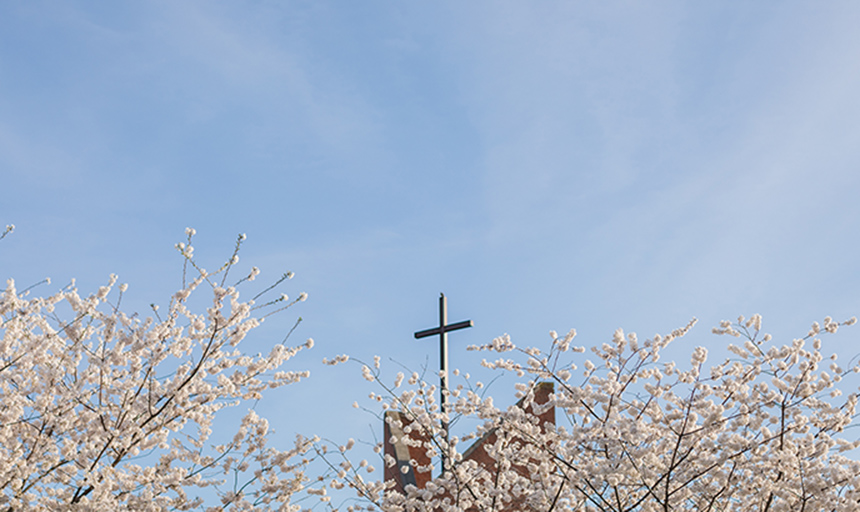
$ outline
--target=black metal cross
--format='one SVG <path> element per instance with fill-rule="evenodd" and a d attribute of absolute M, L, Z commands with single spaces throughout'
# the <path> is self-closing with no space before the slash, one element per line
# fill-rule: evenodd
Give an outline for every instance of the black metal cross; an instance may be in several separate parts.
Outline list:
<path fill-rule="evenodd" d="M 414 337 L 418 339 L 439 334 L 440 338 L 440 382 L 441 386 L 440 393 L 441 398 L 440 402 L 441 412 L 444 416 L 447 412 L 448 378 L 448 355 L 447 332 L 474 326 L 471 320 L 463 321 L 448 325 L 447 322 L 447 300 L 443 292 L 439 300 L 439 312 L 440 318 L 439 327 L 425 330 L 414 333 Z M 448 438 L 448 422 L 443 419 L 442 426 L 446 442 Z M 443 452 L 441 468 L 443 475 L 445 470 L 445 455 Z"/>

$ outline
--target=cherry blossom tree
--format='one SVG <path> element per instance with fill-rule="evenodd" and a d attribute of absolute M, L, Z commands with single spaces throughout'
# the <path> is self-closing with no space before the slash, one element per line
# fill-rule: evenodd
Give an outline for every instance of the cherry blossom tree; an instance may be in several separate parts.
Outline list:
<path fill-rule="evenodd" d="M 208 272 L 195 263 L 191 241 L 194 231 L 189 228 L 187 242 L 176 245 L 184 259 L 183 282 L 163 312 L 154 307 L 150 318 L 123 313 L 120 302 L 127 285 L 117 285 L 116 275 L 94 293 L 82 296 L 74 283 L 49 296 L 37 297 L 18 290 L 11 279 L 0 297 L 0 510 L 299 510 L 292 497 L 306 486 L 306 453 L 314 440 L 298 437 L 285 451 L 269 446 L 269 423 L 250 409 L 232 439 L 213 447 L 210 440 L 214 418 L 223 408 L 259 399 L 265 391 L 290 384 L 307 376 L 307 372 L 280 370 L 299 350 L 312 347 L 312 339 L 300 346 L 273 343 L 269 354 L 250 356 L 239 351 L 240 342 L 267 316 L 278 313 L 306 297 L 305 293 L 290 302 L 284 294 L 271 300 L 240 300 L 239 289 L 260 274 L 256 267 L 231 285 L 227 281 L 244 235 L 240 237 L 233 255 L 218 271 Z M 292 277 L 287 273 L 276 284 Z M 209 504 L 202 496 L 216 498 Z M 0 238 L 13 230 L 9 225 Z M 273 293 L 274 284 L 264 292 Z"/>
<path fill-rule="evenodd" d="M 328 483 L 333 488 L 352 486 L 364 501 L 349 510 L 436 511 L 572 510 L 577 511 L 860 511 L 860 464 L 851 452 L 860 446 L 855 426 L 857 396 L 847 379 L 860 370 L 856 363 L 839 366 L 836 355 L 824 355 L 821 337 L 856 322 L 855 318 L 840 323 L 828 318 L 797 339 L 781 345 L 763 331 L 761 316 L 722 322 L 713 332 L 741 342 L 719 343 L 729 357 L 708 367 L 708 351 L 703 347 L 693 348 L 689 365 L 661 361 L 661 353 L 674 340 L 686 335 L 696 321 L 667 335 L 640 341 L 636 335 L 617 331 L 610 341 L 589 350 L 573 346 L 574 330 L 560 337 L 553 331 L 548 349 L 517 347 L 507 336 L 473 349 L 497 354 L 483 363 L 488 368 L 517 375 L 519 404 L 501 410 L 467 378 L 449 392 L 451 411 L 440 411 L 435 385 L 400 373 L 391 385 L 384 382 L 378 362 L 363 366 L 364 378 L 379 384 L 381 391 L 370 396 L 389 412 L 385 418 L 398 434 L 385 441 L 421 449 L 401 471 L 431 472 L 443 453 L 452 464 L 424 484 L 399 486 L 393 481 L 369 480 L 364 463 L 353 464 L 345 450 L 323 453 L 330 465 L 341 472 Z M 478 418 L 483 424 L 475 433 L 447 438 L 441 424 L 457 417 Z M 549 382 L 555 387 L 548 401 L 536 400 L 537 390 Z M 488 455 L 482 461 L 468 447 L 476 438 Z M 555 408 L 556 422 L 541 422 L 538 418 L 550 408 Z M 383 463 L 392 467 L 398 462 L 386 453 Z"/>
<path fill-rule="evenodd" d="M 516 377 L 517 404 L 501 409 L 470 376 L 455 371 L 446 411 L 440 410 L 437 388 L 416 373 L 384 379 L 379 358 L 361 367 L 364 378 L 380 386 L 370 399 L 382 407 L 392 438 L 384 441 L 418 451 L 405 465 L 377 445 L 384 466 L 429 475 L 414 485 L 398 485 L 374 472 L 374 463 L 350 460 L 355 441 L 338 444 L 300 436 L 286 449 L 271 447 L 269 423 L 250 409 L 233 436 L 218 445 L 212 432 L 215 416 L 226 407 L 260 399 L 266 391 L 299 381 L 307 372 L 281 370 L 284 364 L 313 340 L 297 346 L 274 344 L 268 354 L 251 356 L 238 349 L 245 337 L 265 319 L 306 298 L 268 297 L 290 274 L 246 301 L 238 293 L 260 274 L 256 267 L 228 285 L 242 239 L 225 265 L 209 273 L 194 260 L 191 229 L 186 242 L 177 246 L 184 260 L 183 283 L 162 313 L 155 307 L 149 319 L 124 313 L 120 306 L 126 288 L 113 277 L 93 294 L 81 294 L 73 283 L 46 297 L 33 297 L 10 280 L 0 298 L 0 511 L 41 510 L 300 510 L 301 499 L 320 499 L 310 506 L 337 511 L 330 492 L 352 488 L 361 499 L 346 510 L 421 511 L 736 511 L 860 511 L 860 463 L 853 456 L 860 443 L 854 430 L 857 400 L 850 378 L 860 371 L 855 361 L 843 365 L 822 350 L 822 338 L 857 320 L 816 322 L 806 334 L 783 344 L 764 332 L 760 315 L 724 322 L 712 332 L 730 339 L 717 363 L 709 363 L 705 347 L 692 348 L 689 363 L 664 362 L 661 357 L 671 342 L 688 334 L 694 324 L 642 341 L 619 330 L 606 342 L 589 350 L 574 345 L 575 331 L 560 336 L 553 332 L 547 349 L 517 346 L 508 336 L 471 349 L 488 353 L 484 367 Z M 442 426 L 459 418 L 476 420 L 480 425 L 473 433 L 445 432 Z M 445 474 L 438 474 L 440 458 L 446 459 Z"/>

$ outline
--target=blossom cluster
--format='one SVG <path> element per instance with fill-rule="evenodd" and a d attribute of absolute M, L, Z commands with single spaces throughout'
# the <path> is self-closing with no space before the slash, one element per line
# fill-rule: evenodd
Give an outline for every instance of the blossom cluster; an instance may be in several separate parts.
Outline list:
<path fill-rule="evenodd" d="M 549 350 L 517 346 L 506 336 L 472 349 L 497 354 L 483 363 L 488 368 L 517 375 L 519 404 L 502 409 L 467 382 L 449 390 L 449 412 L 440 409 L 435 385 L 399 374 L 392 385 L 385 384 L 376 365 L 362 365 L 363 375 L 383 388 L 384 399 L 374 392 L 373 399 L 398 415 L 385 415 L 402 437 L 385 441 L 424 449 L 422 457 L 408 461 L 414 471 L 438 470 L 441 457 L 450 462 L 426 484 L 398 486 L 391 480 L 366 481 L 356 473 L 343 475 L 364 501 L 362 505 L 349 505 L 349 510 L 417 511 L 550 510 L 599 511 L 732 510 L 743 511 L 860 510 L 860 465 L 854 452 L 860 445 L 853 429 L 858 397 L 855 391 L 841 395 L 849 377 L 860 371 L 858 365 L 839 366 L 836 355 L 825 356 L 820 336 L 856 322 L 855 318 L 839 323 L 828 317 L 803 336 L 781 345 L 763 331 L 760 315 L 724 322 L 712 332 L 741 341 L 722 346 L 729 357 L 708 367 L 708 350 L 702 346 L 692 349 L 689 365 L 661 361 L 661 354 L 672 341 L 688 334 L 695 321 L 666 335 L 640 341 L 635 334 L 616 331 L 611 340 L 590 349 L 572 346 L 575 330 L 561 336 L 552 331 Z M 449 435 L 442 426 L 457 417 L 473 417 L 483 422 L 475 432 L 464 436 Z M 468 442 L 478 438 L 490 461 L 475 461 Z M 535 400 L 536 390 L 547 381 L 555 388 L 546 403 Z M 557 421 L 540 423 L 539 416 L 554 407 Z M 386 454 L 384 464 L 393 468 L 398 461 Z"/>
<path fill-rule="evenodd" d="M 269 446 L 270 429 L 266 420 L 249 411 L 231 441 L 212 447 L 210 440 L 214 417 L 225 407 L 260 398 L 265 391 L 299 381 L 309 375 L 304 371 L 284 371 L 280 368 L 299 351 L 312 345 L 311 340 L 297 347 L 275 344 L 268 354 L 249 356 L 239 350 L 240 343 L 266 316 L 292 304 L 279 299 L 263 304 L 241 300 L 237 286 L 226 285 L 227 275 L 239 259 L 235 253 L 218 271 L 211 273 L 195 264 L 190 229 L 187 242 L 177 246 L 187 265 L 197 271 L 173 297 L 165 311 L 145 319 L 124 313 L 119 306 L 127 286 L 118 284 L 116 275 L 94 293 L 83 296 L 73 283 L 49 296 L 32 298 L 9 279 L 0 300 L 0 510 L 201 510 L 210 505 L 202 496 L 216 497 L 215 510 L 299 510 L 290 498 L 306 486 L 305 455 L 315 439 L 297 438 L 286 451 Z M 211 293 L 210 303 L 202 313 L 189 306 L 190 299 L 201 290 Z M 254 280 L 260 271 L 254 268 L 236 284 Z"/>

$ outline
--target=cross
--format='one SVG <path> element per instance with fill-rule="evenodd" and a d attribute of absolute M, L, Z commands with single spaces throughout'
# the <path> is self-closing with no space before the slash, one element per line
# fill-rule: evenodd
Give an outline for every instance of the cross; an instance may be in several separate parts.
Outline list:
<path fill-rule="evenodd" d="M 439 300 L 439 314 L 440 316 L 439 327 L 425 330 L 414 333 L 414 337 L 418 339 L 439 334 L 440 338 L 440 381 L 441 387 L 440 392 L 441 398 L 440 402 L 443 418 L 447 411 L 448 379 L 448 355 L 447 332 L 474 326 L 471 320 L 462 321 L 452 324 L 447 324 L 447 300 L 443 292 Z M 448 436 L 448 422 L 443 419 L 442 427 L 447 444 Z M 441 462 L 441 468 L 443 475 L 445 471 L 445 455 L 443 452 Z"/>

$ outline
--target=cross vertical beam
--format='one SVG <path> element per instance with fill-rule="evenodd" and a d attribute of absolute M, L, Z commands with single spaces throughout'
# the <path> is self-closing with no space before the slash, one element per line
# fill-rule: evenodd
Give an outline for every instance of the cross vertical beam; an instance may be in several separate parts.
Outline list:
<path fill-rule="evenodd" d="M 448 391 L 448 353 L 447 332 L 472 327 L 474 323 L 470 320 L 464 321 L 449 325 L 447 322 L 447 299 L 442 292 L 439 301 L 439 327 L 425 330 L 414 333 L 414 337 L 417 339 L 439 334 L 440 338 L 440 409 L 443 416 L 442 427 L 446 444 L 448 440 L 448 422 L 444 418 L 447 413 Z M 443 453 L 441 459 L 441 468 L 443 475 L 446 467 L 446 454 Z"/>

